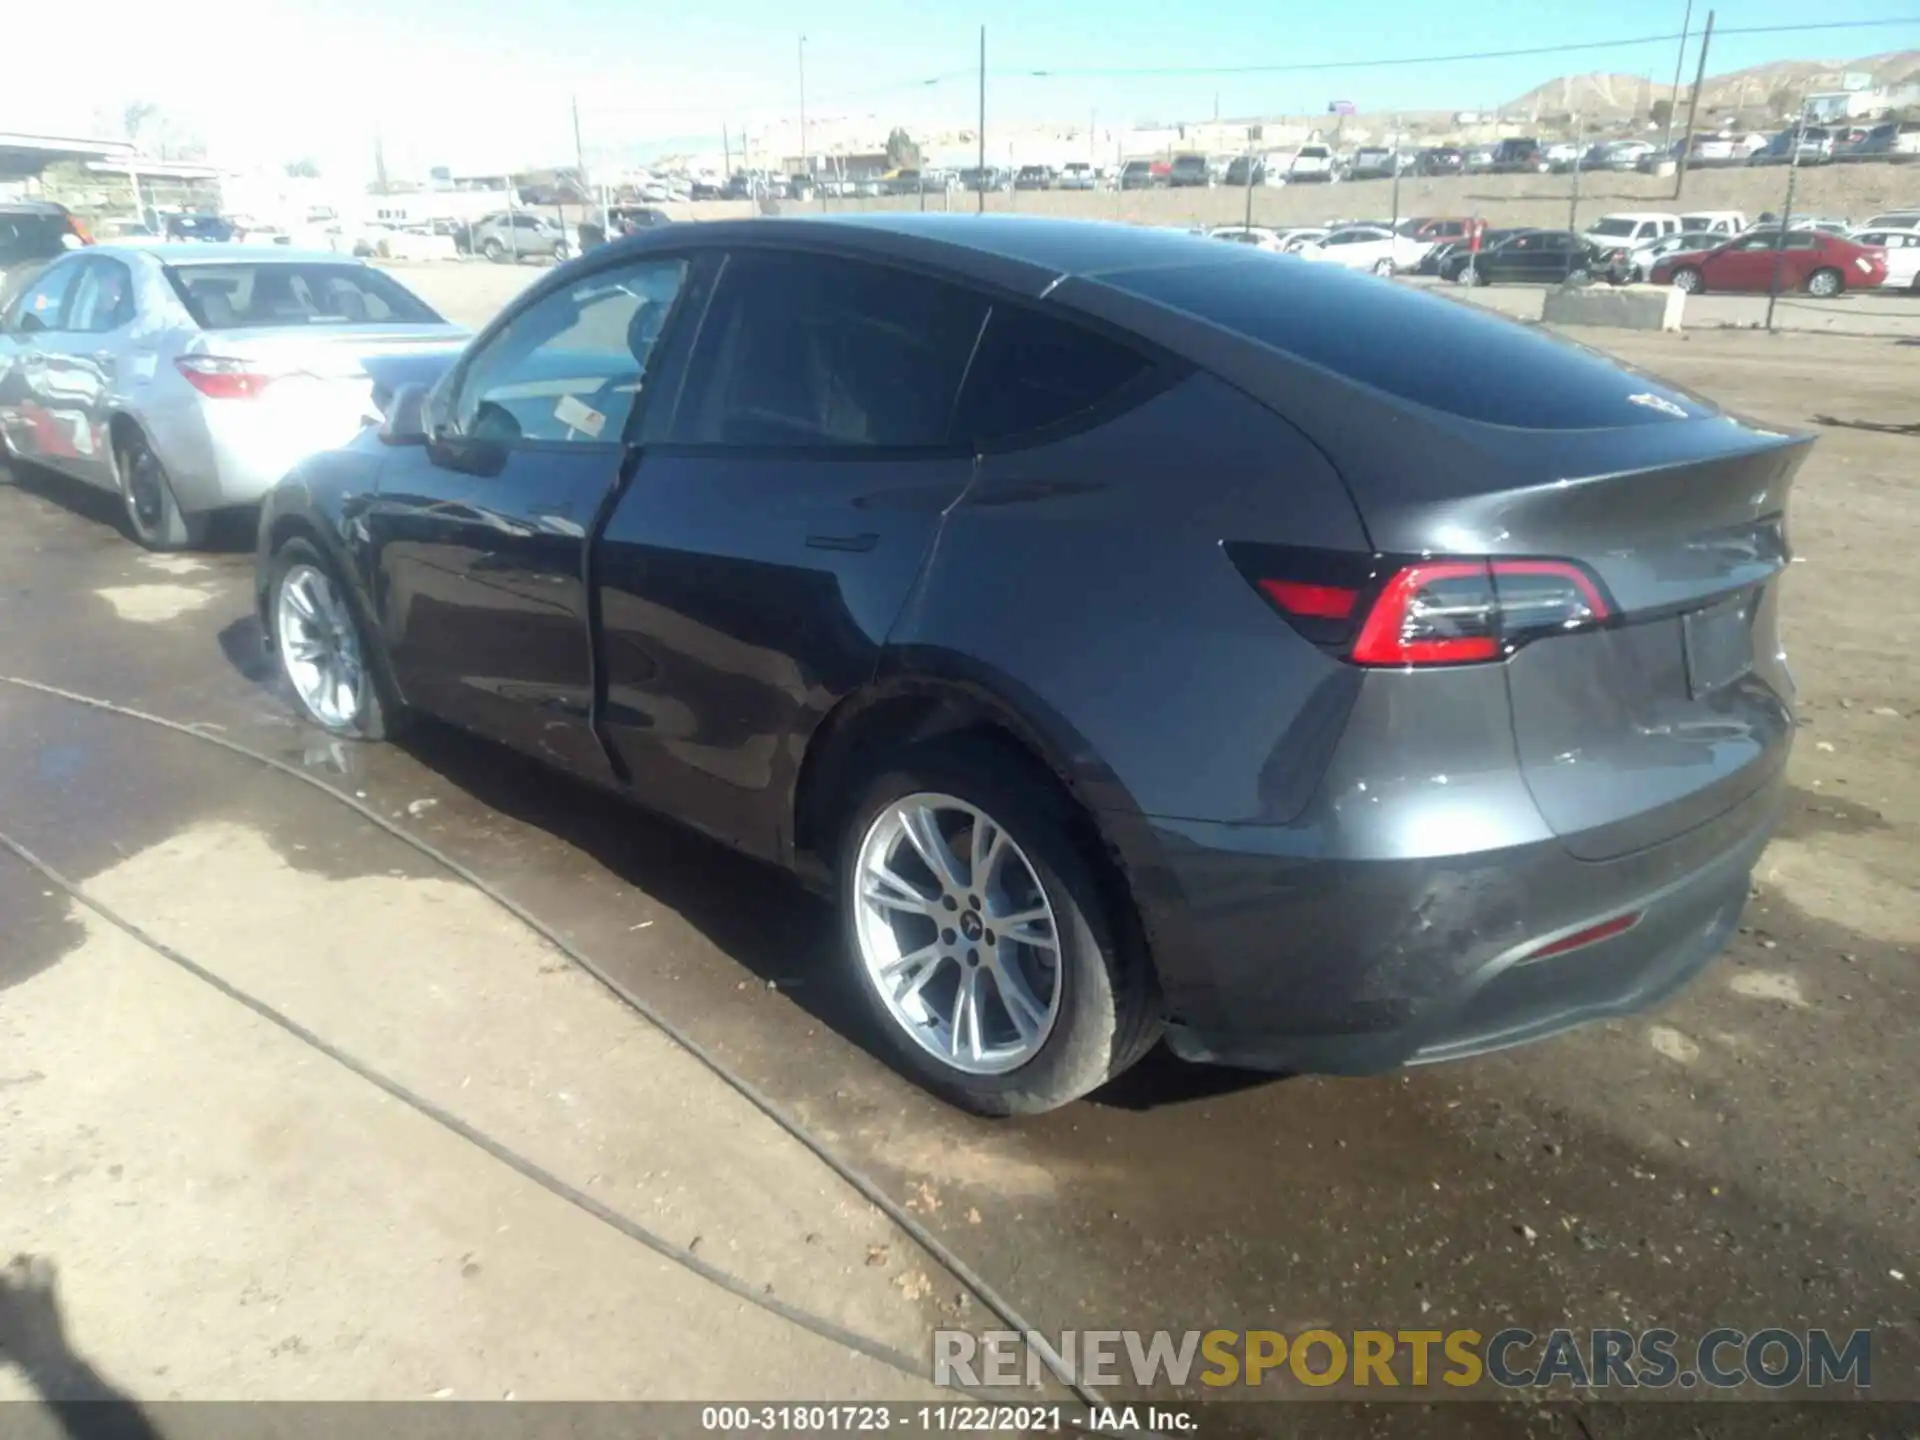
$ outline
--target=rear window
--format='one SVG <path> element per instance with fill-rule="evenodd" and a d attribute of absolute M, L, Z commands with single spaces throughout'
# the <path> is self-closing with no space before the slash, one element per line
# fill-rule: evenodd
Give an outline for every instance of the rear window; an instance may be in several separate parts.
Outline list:
<path fill-rule="evenodd" d="M 167 266 L 167 277 L 194 321 L 205 329 L 223 329 L 368 323 L 437 323 L 441 317 L 387 275 L 364 265 L 316 263 L 244 263 Z"/>
<path fill-rule="evenodd" d="M 1189 315 L 1399 399 L 1480 423 L 1540 430 L 1612 428 L 1670 420 L 1673 412 L 1651 402 L 1661 400 L 1699 414 L 1688 398 L 1595 354 L 1454 301 L 1409 291 L 1334 267 L 1287 263 L 1221 245 L 1219 261 L 1108 274 L 1102 283 Z M 1450 356 L 1456 363 L 1434 364 L 1435 356 Z"/>

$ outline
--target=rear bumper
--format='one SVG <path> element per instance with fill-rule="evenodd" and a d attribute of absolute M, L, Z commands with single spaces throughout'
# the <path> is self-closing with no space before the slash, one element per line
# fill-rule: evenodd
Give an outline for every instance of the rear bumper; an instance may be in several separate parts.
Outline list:
<path fill-rule="evenodd" d="M 360 415 L 329 395 L 312 403 L 258 400 L 215 400 L 195 398 L 160 414 L 140 416 L 156 452 L 167 471 L 180 507 L 189 512 L 256 505 L 297 463 L 315 453 L 344 446 L 362 429 Z"/>
<path fill-rule="evenodd" d="M 1785 787 L 1781 770 L 1728 813 L 1659 845 L 1605 862 L 1579 861 L 1557 837 L 1477 854 L 1434 858 L 1346 860 L 1311 857 L 1301 835 L 1287 828 L 1148 821 L 1159 863 L 1141 888 L 1170 1009 L 1169 1044 L 1184 1059 L 1281 1071 L 1358 1074 L 1481 1053 L 1537 1039 L 1588 1021 L 1645 1009 L 1678 990 L 1725 946 L 1744 908 L 1752 869 L 1771 831 Z M 1628 912 L 1641 918 L 1626 932 L 1563 954 L 1528 960 L 1543 944 Z"/>

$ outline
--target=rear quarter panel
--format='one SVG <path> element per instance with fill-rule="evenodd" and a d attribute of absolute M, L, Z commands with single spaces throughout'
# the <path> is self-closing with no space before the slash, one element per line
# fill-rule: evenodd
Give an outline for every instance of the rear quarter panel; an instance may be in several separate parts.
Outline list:
<path fill-rule="evenodd" d="M 1216 378 L 1197 372 L 1104 426 L 1045 445 L 984 457 L 976 483 L 948 516 L 923 583 L 896 628 L 889 667 L 955 679 L 992 691 L 1042 734 L 1084 798 L 1098 810 L 1277 824 L 1304 806 L 1353 700 L 1357 675 L 1300 638 L 1236 569 L 1220 547 L 1227 539 L 1364 551 L 1364 534 L 1344 487 L 1324 456 L 1289 424 Z"/>

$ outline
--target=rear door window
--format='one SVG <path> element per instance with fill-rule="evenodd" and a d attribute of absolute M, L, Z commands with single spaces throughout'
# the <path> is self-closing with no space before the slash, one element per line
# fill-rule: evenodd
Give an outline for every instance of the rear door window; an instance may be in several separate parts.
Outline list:
<path fill-rule="evenodd" d="M 87 259 L 69 307 L 66 328 L 76 333 L 107 334 L 129 323 L 134 317 L 133 276 L 125 264 L 114 260 L 101 257 Z"/>
<path fill-rule="evenodd" d="M 989 319 L 956 413 L 953 439 L 984 448 L 1017 444 L 1088 418 L 1152 370 L 1152 362 L 1134 350 L 1073 325 L 1019 306 L 998 304 Z"/>
<path fill-rule="evenodd" d="M 942 448 L 949 444 L 955 404 L 987 312 L 986 298 L 955 285 L 866 262 L 802 253 L 741 252 L 730 257 L 702 328 L 670 437 L 677 443 L 725 447 L 882 450 Z"/>

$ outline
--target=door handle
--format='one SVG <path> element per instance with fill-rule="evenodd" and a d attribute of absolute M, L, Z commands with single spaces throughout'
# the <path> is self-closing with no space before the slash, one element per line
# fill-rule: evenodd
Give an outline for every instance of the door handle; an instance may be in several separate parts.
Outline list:
<path fill-rule="evenodd" d="M 808 533 L 805 543 L 808 548 L 853 552 L 867 552 L 875 548 L 880 538 L 877 533 L 867 532 L 855 534 L 834 534 Z"/>

